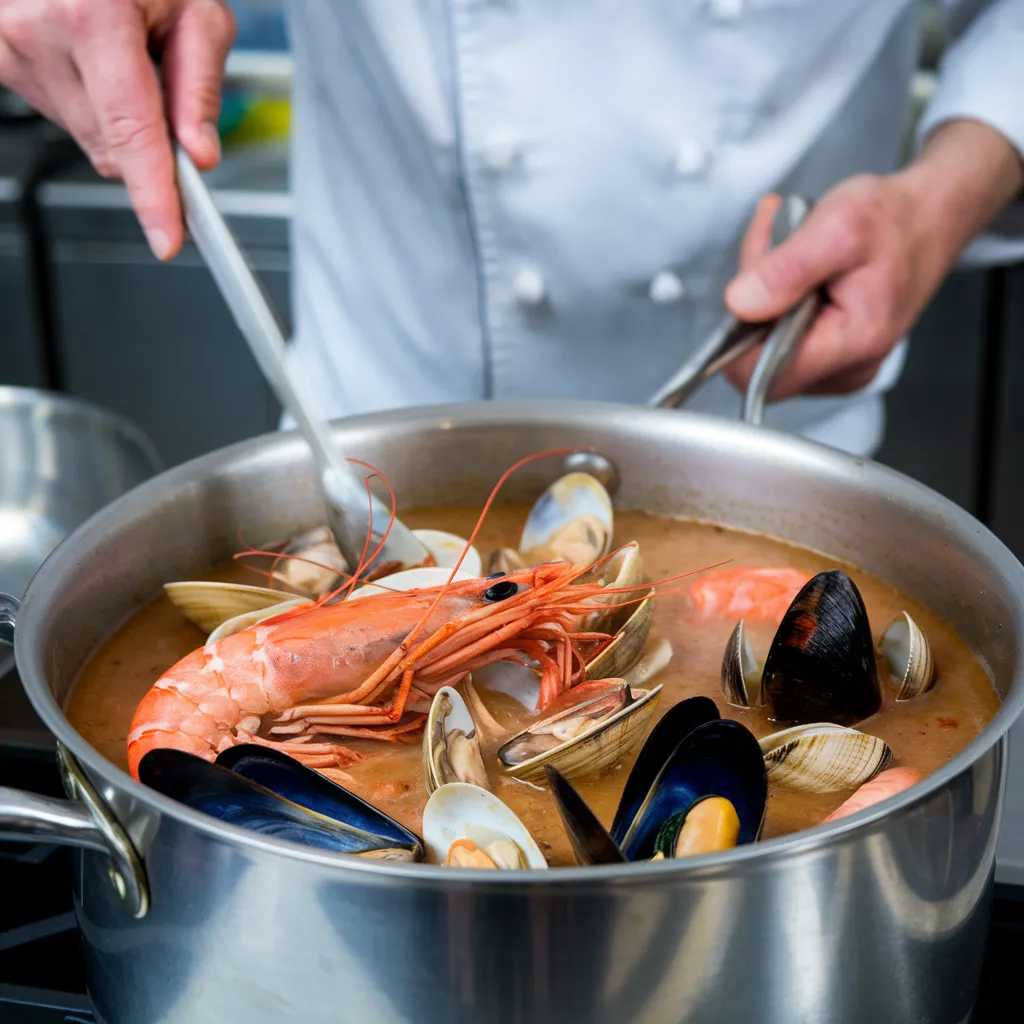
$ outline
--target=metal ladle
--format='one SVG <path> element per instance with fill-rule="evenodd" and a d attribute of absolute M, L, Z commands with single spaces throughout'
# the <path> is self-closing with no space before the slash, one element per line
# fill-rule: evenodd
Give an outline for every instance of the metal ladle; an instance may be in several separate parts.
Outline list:
<path fill-rule="evenodd" d="M 313 452 L 326 502 L 330 529 L 349 567 L 357 567 L 369 532 L 372 538 L 367 554 L 380 542 L 389 520 L 389 512 L 375 496 L 368 496 L 366 483 L 355 474 L 332 441 L 330 427 L 305 379 L 289 360 L 286 342 L 276 317 L 235 236 L 220 213 L 200 172 L 182 147 L 176 146 L 178 181 L 187 226 L 254 357 L 283 408 L 293 416 Z M 428 559 L 427 548 L 396 516 L 376 563 L 398 563 L 405 569 L 421 565 Z"/>

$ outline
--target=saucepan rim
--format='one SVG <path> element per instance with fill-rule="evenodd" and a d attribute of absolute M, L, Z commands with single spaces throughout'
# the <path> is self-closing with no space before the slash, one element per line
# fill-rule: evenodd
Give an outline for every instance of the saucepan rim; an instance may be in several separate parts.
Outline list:
<path fill-rule="evenodd" d="M 49 557 L 28 586 L 16 632 L 16 655 L 26 692 L 45 724 L 94 777 L 98 776 L 117 791 L 211 837 L 235 846 L 357 874 L 367 883 L 395 878 L 430 885 L 438 882 L 493 886 L 579 885 L 613 880 L 632 883 L 698 880 L 727 872 L 748 861 L 778 856 L 812 854 L 884 819 L 907 812 L 970 768 L 997 743 L 1005 744 L 1006 733 L 1024 708 L 1024 666 L 1020 666 L 1008 694 L 982 733 L 946 764 L 904 792 L 843 819 L 717 853 L 674 862 L 556 868 L 549 871 L 476 872 L 433 865 L 361 859 L 262 836 L 195 811 L 138 783 L 89 744 L 71 725 L 49 685 L 40 626 L 31 625 L 37 607 L 53 607 L 51 579 L 65 576 L 100 536 L 104 523 L 117 517 L 131 522 L 167 489 L 193 485 L 197 479 L 213 479 L 246 458 L 268 453 L 277 445 L 303 446 L 296 432 L 276 432 L 228 446 L 160 474 L 130 491 L 76 529 Z M 757 444 L 773 452 L 826 468 L 867 467 L 879 483 L 904 500 L 927 503 L 929 511 L 972 540 L 1005 588 L 1019 631 L 1024 630 L 1024 567 L 992 532 L 953 502 L 897 471 L 808 440 L 763 427 L 692 412 L 638 408 L 614 403 L 539 401 L 430 406 L 396 412 L 377 413 L 336 421 L 335 428 L 353 433 L 361 429 L 416 425 L 421 431 L 524 423 L 580 427 L 580 419 L 621 415 L 663 418 L 694 435 L 704 431 L 727 434 L 739 445 Z"/>

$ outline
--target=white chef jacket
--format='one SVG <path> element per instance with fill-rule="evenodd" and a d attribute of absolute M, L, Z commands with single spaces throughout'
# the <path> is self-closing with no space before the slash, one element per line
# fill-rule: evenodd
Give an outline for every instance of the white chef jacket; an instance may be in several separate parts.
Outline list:
<path fill-rule="evenodd" d="M 722 318 L 722 290 L 737 268 L 739 241 L 759 197 L 772 190 L 817 197 L 849 174 L 894 170 L 909 126 L 911 84 L 921 39 L 921 4 L 910 0 L 293 0 L 289 14 L 296 70 L 293 140 L 295 356 L 330 416 L 442 402 L 539 397 L 646 402 Z M 947 56 L 937 93 L 920 127 L 921 137 L 944 120 L 965 115 L 990 123 L 1024 152 L 1024 1 L 945 3 L 963 30 Z M 765 422 L 863 455 L 880 443 L 884 420 L 882 393 L 896 381 L 905 353 L 899 345 L 869 388 L 845 398 L 799 397 L 770 407 Z M 692 397 L 687 407 L 735 417 L 740 397 L 720 378 Z M 1021 255 L 1024 224 L 1009 224 L 986 258 Z"/>

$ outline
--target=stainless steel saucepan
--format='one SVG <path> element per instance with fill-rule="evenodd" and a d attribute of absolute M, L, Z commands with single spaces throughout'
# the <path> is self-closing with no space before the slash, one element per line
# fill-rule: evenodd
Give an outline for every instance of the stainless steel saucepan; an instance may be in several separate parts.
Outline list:
<path fill-rule="evenodd" d="M 274 435 L 243 443 L 170 471 L 125 496 L 82 527 L 51 556 L 29 586 L 13 631 L 21 676 L 35 707 L 59 740 L 70 799 L 66 803 L 0 790 L 0 830 L 11 836 L 41 836 L 79 846 L 75 884 L 92 998 L 106 1024 L 417 1022 L 517 1022 L 843 1024 L 965 1021 L 971 1012 L 986 932 L 1009 727 L 1024 705 L 1021 640 L 1024 624 L 1024 570 L 1005 547 L 968 514 L 923 486 L 880 466 L 762 428 L 674 411 L 597 404 L 543 403 L 469 405 L 362 417 L 336 426 L 339 443 L 387 471 L 404 507 L 480 501 L 503 469 L 522 455 L 551 448 L 597 449 L 618 468 L 618 506 L 702 518 L 770 533 L 850 560 L 934 608 L 963 636 L 990 671 L 1004 702 L 996 717 L 965 751 L 912 790 L 840 822 L 717 855 L 681 861 L 530 873 L 480 872 L 347 859 L 239 830 L 178 805 L 135 783 L 76 734 L 61 709 L 90 651 L 168 580 L 194 577 L 232 553 L 240 526 L 250 538 L 273 536 L 309 526 L 319 507 L 315 469 L 300 436 Z M 535 463 L 511 481 L 509 497 L 533 498 L 555 468 Z"/>

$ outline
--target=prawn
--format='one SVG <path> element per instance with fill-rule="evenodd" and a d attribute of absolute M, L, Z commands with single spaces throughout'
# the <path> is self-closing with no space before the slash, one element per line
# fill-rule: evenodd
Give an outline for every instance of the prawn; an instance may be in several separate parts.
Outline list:
<path fill-rule="evenodd" d="M 690 592 L 696 619 L 700 621 L 742 618 L 781 621 L 796 595 L 811 578 L 809 574 L 791 568 L 761 567 L 738 567 L 722 569 L 704 574 L 690 585 Z"/>
<path fill-rule="evenodd" d="M 893 768 L 882 772 L 873 779 L 864 784 L 850 797 L 824 820 L 830 822 L 844 818 L 891 797 L 909 788 L 924 777 L 920 772 L 907 768 Z"/>

